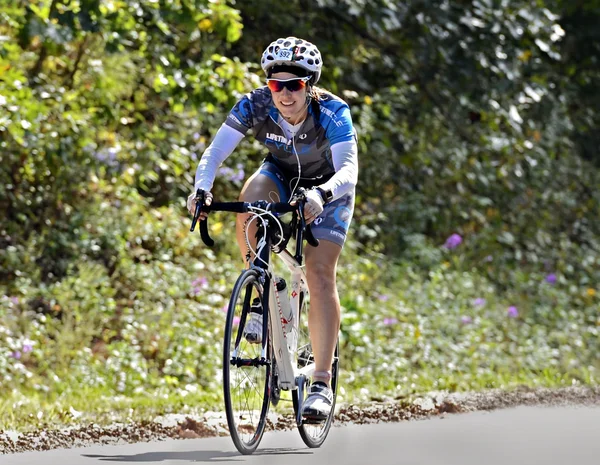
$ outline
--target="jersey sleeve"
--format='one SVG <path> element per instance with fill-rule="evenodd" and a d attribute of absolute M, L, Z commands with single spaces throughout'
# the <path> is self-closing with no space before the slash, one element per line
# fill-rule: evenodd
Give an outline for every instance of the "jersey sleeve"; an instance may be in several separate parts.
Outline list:
<path fill-rule="evenodd" d="M 251 129 L 254 125 L 255 118 L 254 117 L 254 111 L 252 99 L 252 93 L 246 95 L 236 103 L 225 120 L 226 125 L 240 132 L 245 135 L 249 129 Z"/>
<path fill-rule="evenodd" d="M 328 115 L 330 120 L 326 126 L 326 136 L 330 142 L 331 146 L 341 142 L 345 142 L 356 141 L 356 133 L 353 124 L 350 110 L 347 105 L 342 105 L 334 112 L 332 112 Z"/>

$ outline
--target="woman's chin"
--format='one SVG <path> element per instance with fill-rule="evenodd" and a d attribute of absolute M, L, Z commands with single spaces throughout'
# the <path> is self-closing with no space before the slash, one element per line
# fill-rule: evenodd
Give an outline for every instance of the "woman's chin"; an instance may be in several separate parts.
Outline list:
<path fill-rule="evenodd" d="M 280 111 L 281 114 L 286 118 L 288 118 L 294 116 L 297 112 L 295 104 L 294 106 L 281 108 Z"/>

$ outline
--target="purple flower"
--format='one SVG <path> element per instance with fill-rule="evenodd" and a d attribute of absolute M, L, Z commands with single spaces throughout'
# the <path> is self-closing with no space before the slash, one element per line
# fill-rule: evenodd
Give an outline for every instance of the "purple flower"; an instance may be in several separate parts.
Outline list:
<path fill-rule="evenodd" d="M 197 141 L 200 137 L 200 134 L 197 132 L 196 131 L 193 135 L 193 139 Z"/>
<path fill-rule="evenodd" d="M 515 318 L 519 315 L 517 307 L 514 306 L 510 306 L 507 311 L 508 318 L 509 317 L 511 318 Z"/>
<path fill-rule="evenodd" d="M 378 295 L 378 297 L 379 300 L 384 302 L 389 300 L 389 295 L 385 294 L 382 294 Z"/>
<path fill-rule="evenodd" d="M 201 278 L 198 278 L 192 282 L 192 293 L 193 295 L 197 295 L 200 293 L 202 288 L 204 288 L 208 286 L 208 282 L 207 278 L 203 277 L 199 277 Z"/>
<path fill-rule="evenodd" d="M 21 359 L 21 355 L 22 355 L 20 351 L 16 351 L 9 355 L 13 358 L 17 359 L 17 360 Z"/>
<path fill-rule="evenodd" d="M 10 298 L 11 302 L 15 305 L 18 305 L 19 304 L 19 300 L 18 297 L 12 297 Z"/>
<path fill-rule="evenodd" d="M 552 273 L 550 274 L 548 274 L 545 279 L 549 284 L 555 284 L 557 280 L 556 274 Z"/>
<path fill-rule="evenodd" d="M 460 235 L 455 233 L 450 236 L 449 236 L 444 245 L 447 249 L 453 249 L 457 247 L 461 244 L 463 240 L 461 236 Z"/>
<path fill-rule="evenodd" d="M 465 325 L 472 323 L 472 318 L 470 316 L 464 315 L 461 318 L 461 323 Z"/>
<path fill-rule="evenodd" d="M 199 277 L 192 282 L 192 286 L 195 287 L 199 287 L 203 288 L 208 286 L 208 281 L 206 277 Z"/>
<path fill-rule="evenodd" d="M 473 301 L 473 305 L 478 307 L 483 306 L 486 304 L 486 299 L 482 298 L 477 298 Z"/>
<path fill-rule="evenodd" d="M 384 325 L 393 325 L 399 322 L 398 321 L 396 318 L 385 318 L 383 322 Z"/>
<path fill-rule="evenodd" d="M 22 348 L 22 352 L 24 353 L 28 353 L 33 351 L 33 348 L 31 344 L 24 344 Z"/>
<path fill-rule="evenodd" d="M 109 148 L 104 148 L 98 151 L 94 154 L 95 158 L 99 161 L 110 166 L 114 166 L 118 164 L 117 157 L 118 151 L 119 153 L 119 148 L 115 147 L 107 147 Z"/>
<path fill-rule="evenodd" d="M 239 164 L 238 163 L 237 170 L 229 167 L 221 167 L 219 170 L 219 174 L 225 177 L 232 182 L 238 183 L 244 180 L 245 176 L 245 173 L 243 169 L 243 165 Z"/>
<path fill-rule="evenodd" d="M 230 178 L 231 181 L 234 182 L 238 183 L 244 180 L 245 176 L 245 173 L 243 169 L 241 169 L 234 173 Z"/>
<path fill-rule="evenodd" d="M 487 262 L 491 262 L 493 261 L 493 257 L 492 255 L 488 255 L 487 257 L 486 255 L 485 261 Z"/>

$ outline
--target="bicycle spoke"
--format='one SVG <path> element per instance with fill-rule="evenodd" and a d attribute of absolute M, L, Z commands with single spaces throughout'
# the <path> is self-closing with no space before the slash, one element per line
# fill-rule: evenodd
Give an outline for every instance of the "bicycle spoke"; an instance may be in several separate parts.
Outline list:
<path fill-rule="evenodd" d="M 238 450 L 244 454 L 250 454 L 255 450 L 260 441 L 266 425 L 266 417 L 269 405 L 268 396 L 268 385 L 270 373 L 269 364 L 261 362 L 262 344 L 252 344 L 246 341 L 244 334 L 244 329 L 251 302 L 253 297 L 261 297 L 261 287 L 258 281 L 258 273 L 253 270 L 246 270 L 239 278 L 233 292 L 228 311 L 223 358 L 223 377 L 226 412 L 230 434 Z M 235 352 L 235 359 L 231 358 Z"/>

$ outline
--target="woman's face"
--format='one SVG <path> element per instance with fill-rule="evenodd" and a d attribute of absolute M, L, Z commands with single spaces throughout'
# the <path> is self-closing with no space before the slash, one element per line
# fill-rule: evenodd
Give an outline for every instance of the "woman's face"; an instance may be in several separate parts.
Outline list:
<path fill-rule="evenodd" d="M 284 118 L 293 124 L 296 124 L 304 119 L 305 115 L 308 86 L 306 86 L 296 91 L 291 91 L 285 87 L 279 92 L 271 91 L 274 103 L 276 107 Z M 285 72 L 280 72 L 272 75 L 270 79 L 285 80 L 298 78 L 293 74 Z"/>

